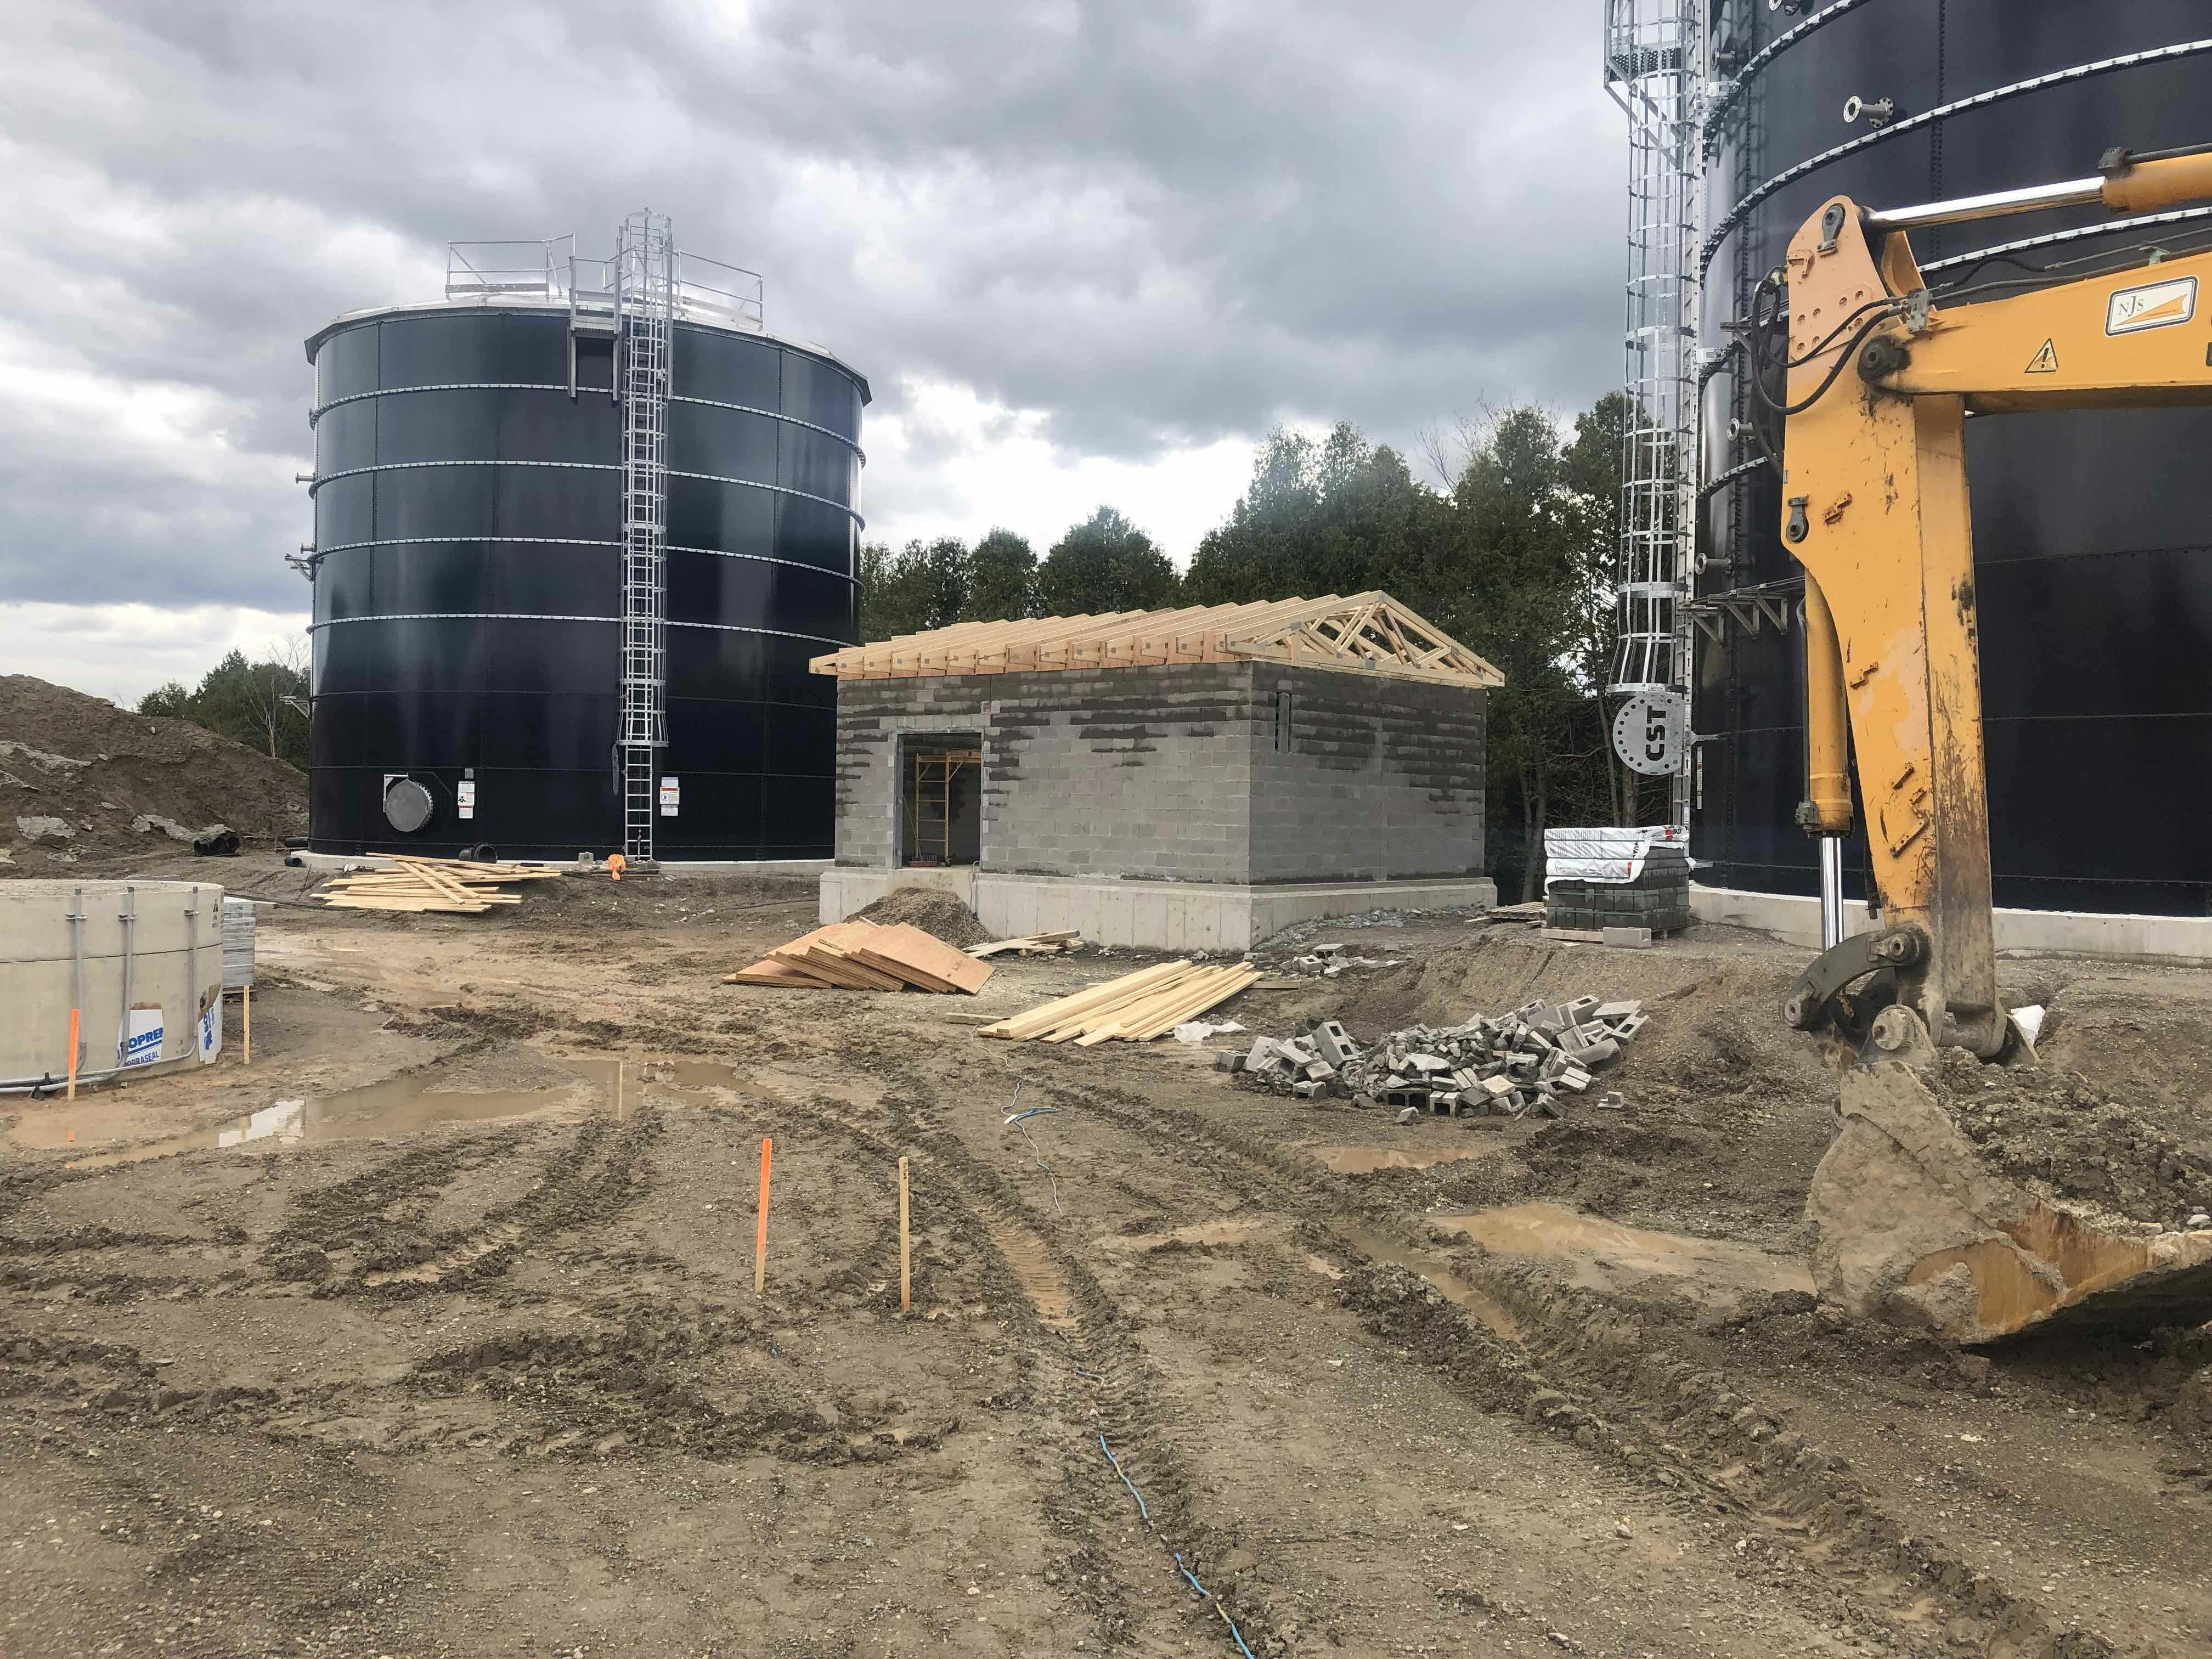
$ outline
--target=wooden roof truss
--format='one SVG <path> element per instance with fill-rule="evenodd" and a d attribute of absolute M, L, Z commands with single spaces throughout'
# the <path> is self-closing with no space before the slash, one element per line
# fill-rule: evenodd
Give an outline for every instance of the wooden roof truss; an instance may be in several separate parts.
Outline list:
<path fill-rule="evenodd" d="M 1152 611 L 966 623 L 851 647 L 811 659 L 812 672 L 849 680 L 1126 667 L 1157 664 L 1263 659 L 1333 670 L 1483 687 L 1501 685 L 1504 678 L 1492 664 L 1379 590 L 1354 595 Z"/>

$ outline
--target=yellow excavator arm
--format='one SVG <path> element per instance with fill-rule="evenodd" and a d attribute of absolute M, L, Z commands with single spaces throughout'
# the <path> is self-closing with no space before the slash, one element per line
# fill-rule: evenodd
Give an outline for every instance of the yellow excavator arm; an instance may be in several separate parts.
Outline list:
<path fill-rule="evenodd" d="M 1962 437 L 1966 416 L 2033 410 L 2212 404 L 2212 253 L 2161 261 L 1973 303 L 1940 306 L 1923 280 L 1908 244 L 1913 227 L 2085 201 L 2144 210 L 2212 194 L 2212 153 L 2134 161 L 2115 152 L 2102 178 L 1883 215 L 1833 198 L 1800 228 L 1771 285 L 1787 297 L 1784 542 L 1806 571 L 1808 799 L 1799 816 L 1810 834 L 1836 839 L 1852 828 L 1848 754 L 1854 748 L 1882 927 L 1852 941 L 1834 939 L 1794 991 L 1788 1018 L 1803 1030 L 1835 1024 L 1892 1054 L 1932 1044 L 2002 1058 L 2017 1042 L 1996 993 L 1972 532 Z M 1856 1008 L 1848 987 L 1877 975 L 1882 993 Z M 1881 1004 L 1911 1011 L 1921 1034 Z"/>
<path fill-rule="evenodd" d="M 1917 268 L 1907 238 L 1915 226 L 2084 202 L 2144 210 L 2212 194 L 2212 153 L 2108 158 L 2100 179 L 1885 215 L 1838 197 L 1824 204 L 1790 243 L 1786 267 L 1760 283 L 1762 301 L 1787 301 L 1778 322 L 1755 303 L 1747 340 L 1759 398 L 1784 413 L 1784 543 L 1806 571 L 1808 793 L 1800 822 L 1822 841 L 1823 951 L 1793 987 L 1785 1016 L 1801 1030 L 1832 1030 L 1843 1038 L 1839 1132 L 1816 1171 L 1808 1200 L 1815 1282 L 1831 1302 L 1971 1344 L 2056 1322 L 2107 1331 L 2195 1324 L 2212 1315 L 2212 1231 L 2115 1231 L 2051 1204 L 1985 1164 L 1946 1109 L 1929 1071 L 1947 1045 L 1991 1060 L 2033 1059 L 1997 996 L 1972 531 L 1963 441 L 1966 416 L 2041 409 L 2212 404 L 2212 254 L 2161 260 L 2069 281 L 1999 279 L 1940 305 Z M 1881 926 L 1850 939 L 1842 937 L 1839 841 L 1851 829 L 1854 752 Z M 1770 387 L 1776 354 L 1784 356 L 1786 392 Z"/>

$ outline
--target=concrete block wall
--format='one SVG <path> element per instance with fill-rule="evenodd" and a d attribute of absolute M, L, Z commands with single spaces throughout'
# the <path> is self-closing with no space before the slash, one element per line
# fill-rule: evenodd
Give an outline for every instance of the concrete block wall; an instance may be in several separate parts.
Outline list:
<path fill-rule="evenodd" d="M 1368 676 L 1243 662 L 1123 669 L 843 682 L 839 688 L 836 864 L 846 868 L 891 868 L 896 860 L 901 736 L 977 732 L 984 756 L 981 870 L 994 873 L 1237 884 L 1480 875 L 1483 838 L 1482 692 Z M 1275 749 L 1275 692 L 1292 691 L 1296 737 L 1288 753 Z"/>
<path fill-rule="evenodd" d="M 1251 878 L 1255 882 L 1468 877 L 1484 872 L 1486 827 L 1485 694 L 1483 690 L 1256 662 L 1250 665 L 1256 714 L 1253 735 Z M 1291 744 L 1287 752 L 1276 748 L 1275 697 L 1284 690 L 1292 694 Z"/>
<path fill-rule="evenodd" d="M 839 685 L 836 729 L 835 862 L 839 866 L 889 869 L 896 863 L 898 842 L 896 816 L 899 797 L 900 736 L 906 733 L 981 732 L 985 738 L 987 777 L 989 772 L 989 688 L 1000 676 L 844 682 Z M 987 805 L 985 846 L 989 844 Z"/>
<path fill-rule="evenodd" d="M 839 687 L 836 858 L 838 865 L 883 868 L 895 860 L 899 738 L 906 733 L 978 731 L 984 752 L 981 868 L 1014 874 L 1091 875 L 1239 883 L 1248 880 L 1251 711 L 1247 665 L 1230 664 L 846 682 Z"/>

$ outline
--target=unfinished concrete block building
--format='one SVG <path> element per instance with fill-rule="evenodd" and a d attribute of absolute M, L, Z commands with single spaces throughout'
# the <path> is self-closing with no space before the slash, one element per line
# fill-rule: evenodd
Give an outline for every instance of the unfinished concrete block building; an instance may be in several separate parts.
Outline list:
<path fill-rule="evenodd" d="M 1291 922 L 1384 907 L 1492 903 L 1496 891 L 1484 873 L 1484 700 L 1503 678 L 1492 665 L 1382 592 L 1250 605 L 958 625 L 821 655 L 811 666 L 838 679 L 835 866 L 822 877 L 821 918 L 838 921 L 898 884 L 939 885 L 960 896 L 1001 937 L 1071 927 L 1096 942 L 1176 950 L 1243 949 Z"/>

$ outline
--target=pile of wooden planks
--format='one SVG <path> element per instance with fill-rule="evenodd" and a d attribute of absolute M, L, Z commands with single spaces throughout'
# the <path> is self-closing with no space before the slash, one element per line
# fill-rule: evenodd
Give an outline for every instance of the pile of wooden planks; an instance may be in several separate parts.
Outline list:
<path fill-rule="evenodd" d="M 981 960 L 1010 951 L 1017 951 L 1023 956 L 1054 955 L 1078 948 L 1081 943 L 1079 933 L 1075 930 L 1066 930 L 988 942 L 968 947 L 966 954 Z"/>
<path fill-rule="evenodd" d="M 435 859 L 398 859 L 392 868 L 351 872 L 331 878 L 322 895 L 324 908 L 411 913 L 482 914 L 496 907 L 520 904 L 521 895 L 496 890 L 511 884 L 562 879 L 566 872 L 556 867 L 528 867 Z"/>
<path fill-rule="evenodd" d="M 722 983 L 817 989 L 838 988 L 877 991 L 918 990 L 939 994 L 975 994 L 994 970 L 919 928 L 905 924 L 885 927 L 855 920 L 818 928 L 781 946 L 752 966 L 723 977 Z"/>
<path fill-rule="evenodd" d="M 1261 978 L 1260 970 L 1246 963 L 1202 968 L 1187 960 L 1176 960 L 1122 976 L 982 1028 L 979 1035 L 1015 1041 L 1074 1042 L 1078 1047 L 1089 1047 L 1109 1040 L 1150 1042 L 1240 993 Z"/>

